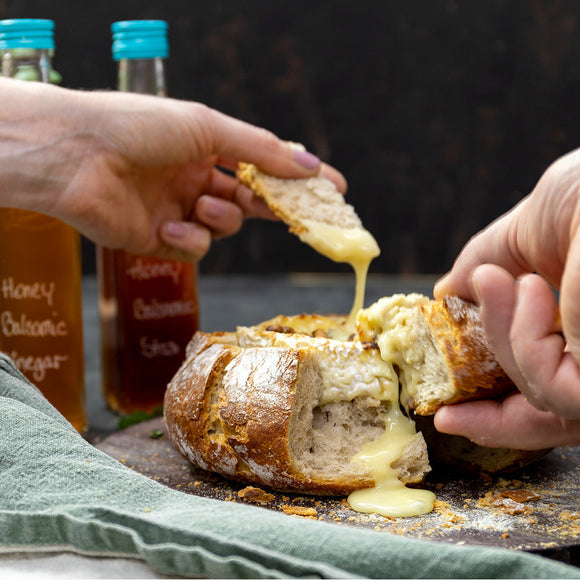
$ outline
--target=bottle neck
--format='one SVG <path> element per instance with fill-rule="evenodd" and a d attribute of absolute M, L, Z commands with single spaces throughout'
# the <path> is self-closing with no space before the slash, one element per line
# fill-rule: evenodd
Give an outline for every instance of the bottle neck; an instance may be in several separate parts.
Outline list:
<path fill-rule="evenodd" d="M 149 58 L 147 59 L 121 59 L 118 63 L 118 90 L 125 92 L 130 92 L 153 95 L 165 97 L 167 95 L 164 60 L 161 58 Z"/>
<path fill-rule="evenodd" d="M 23 80 L 34 81 L 38 81 L 47 83 L 51 81 L 52 58 L 52 50 L 46 49 L 6 49 L 1 51 L 2 63 L 1 72 L 2 76 Z"/>

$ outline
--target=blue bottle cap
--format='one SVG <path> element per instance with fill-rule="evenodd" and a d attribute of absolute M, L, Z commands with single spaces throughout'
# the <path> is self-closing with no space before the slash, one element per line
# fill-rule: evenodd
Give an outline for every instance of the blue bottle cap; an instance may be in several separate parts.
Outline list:
<path fill-rule="evenodd" d="M 50 50 L 55 48 L 54 37 L 54 21 L 45 19 L 11 19 L 7 20 L 0 20 L 0 49 L 17 49 L 21 48 L 34 49 L 45 49 Z"/>
<path fill-rule="evenodd" d="M 125 21 L 115 22 L 111 28 L 113 36 L 112 52 L 114 60 L 127 59 L 160 58 L 167 58 L 169 54 L 169 48 L 167 35 L 168 27 L 167 22 L 159 20 L 137 20 L 133 21 Z"/>

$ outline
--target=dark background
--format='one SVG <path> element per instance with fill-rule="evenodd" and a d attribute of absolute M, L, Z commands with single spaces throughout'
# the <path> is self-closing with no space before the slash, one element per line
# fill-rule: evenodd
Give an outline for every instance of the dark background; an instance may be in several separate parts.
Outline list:
<path fill-rule="evenodd" d="M 342 171 L 349 181 L 348 199 L 381 245 L 382 255 L 372 263 L 371 273 L 438 273 L 446 270 L 468 238 L 527 194 L 552 160 L 579 145 L 580 105 L 580 3 L 576 0 L 360 0 L 356 2 L 337 0 L 224 0 L 220 1 L 152 0 L 0 0 L 0 18 L 37 17 L 55 19 L 57 48 L 55 67 L 62 73 L 65 86 L 88 89 L 115 88 L 116 69 L 110 54 L 110 23 L 124 19 L 166 19 L 169 24 L 171 55 L 167 64 L 169 90 L 172 97 L 198 100 L 242 119 L 269 128 L 282 137 L 299 142 Z M 281 223 L 250 221 L 236 237 L 216 242 L 200 266 L 202 272 L 234 272 L 343 271 L 347 267 L 327 261 L 289 234 Z M 94 267 L 92 247 L 85 243 L 85 269 L 90 272 Z"/>

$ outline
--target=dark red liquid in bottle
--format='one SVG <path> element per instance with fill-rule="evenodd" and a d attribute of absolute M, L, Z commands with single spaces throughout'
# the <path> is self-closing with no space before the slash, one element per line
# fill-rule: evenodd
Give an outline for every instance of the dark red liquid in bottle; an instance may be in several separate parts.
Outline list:
<path fill-rule="evenodd" d="M 162 405 L 166 386 L 184 360 L 186 347 L 198 326 L 198 303 L 195 265 L 191 264 L 133 255 L 123 251 L 98 248 L 97 258 L 99 277 L 99 304 L 103 368 L 103 389 L 106 400 L 111 409 L 122 414 L 128 414 L 138 411 L 151 412 Z"/>

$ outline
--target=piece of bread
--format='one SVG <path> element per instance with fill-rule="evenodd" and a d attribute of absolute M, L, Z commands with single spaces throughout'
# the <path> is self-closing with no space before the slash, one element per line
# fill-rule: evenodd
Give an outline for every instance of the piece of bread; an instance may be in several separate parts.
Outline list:
<path fill-rule="evenodd" d="M 437 302 L 419 294 L 397 294 L 380 300 L 358 313 L 357 326 L 359 340 L 377 342 L 383 358 L 397 367 L 401 384 L 401 401 L 406 408 L 420 415 L 430 415 L 443 405 L 482 398 L 498 397 L 514 390 L 515 386 L 500 366 L 489 347 L 476 305 L 450 295 Z"/>
<path fill-rule="evenodd" d="M 298 179 L 282 179 L 264 173 L 252 164 L 240 163 L 237 173 L 238 180 L 251 189 L 257 195 L 266 201 L 270 209 L 288 225 L 290 231 L 322 254 L 338 262 L 349 262 L 358 255 L 363 254 L 371 259 L 379 255 L 380 250 L 374 238 L 364 227 L 353 206 L 346 202 L 343 195 L 337 190 L 333 182 L 322 176 Z M 355 244 L 336 243 L 337 234 L 356 240 Z"/>
<path fill-rule="evenodd" d="M 375 483 L 363 462 L 350 461 L 363 444 L 376 439 L 384 432 L 386 417 L 392 405 L 398 403 L 398 382 L 391 366 L 383 362 L 376 346 L 357 342 L 345 342 L 293 332 L 275 322 L 270 330 L 265 327 L 239 328 L 237 333 L 196 334 L 190 344 L 186 360 L 168 387 L 163 406 L 170 440 L 179 452 L 197 466 L 240 482 L 267 486 L 275 490 L 306 493 L 343 495 Z M 426 447 L 422 435 L 418 433 L 406 447 L 401 457 L 393 464 L 402 482 L 419 483 L 430 469 Z M 313 322 L 302 317 L 308 327 Z"/>
<path fill-rule="evenodd" d="M 321 176 L 298 179 L 287 179 L 279 178 L 263 173 L 254 164 L 240 163 L 237 175 L 238 180 L 249 188 L 266 202 L 272 211 L 286 223 L 290 226 L 290 232 L 299 235 L 308 228 L 306 224 L 310 221 L 322 222 L 332 226 L 337 225 L 346 229 L 364 229 L 363 225 L 353 206 L 347 203 L 344 197 L 336 188 L 333 182 Z"/>

